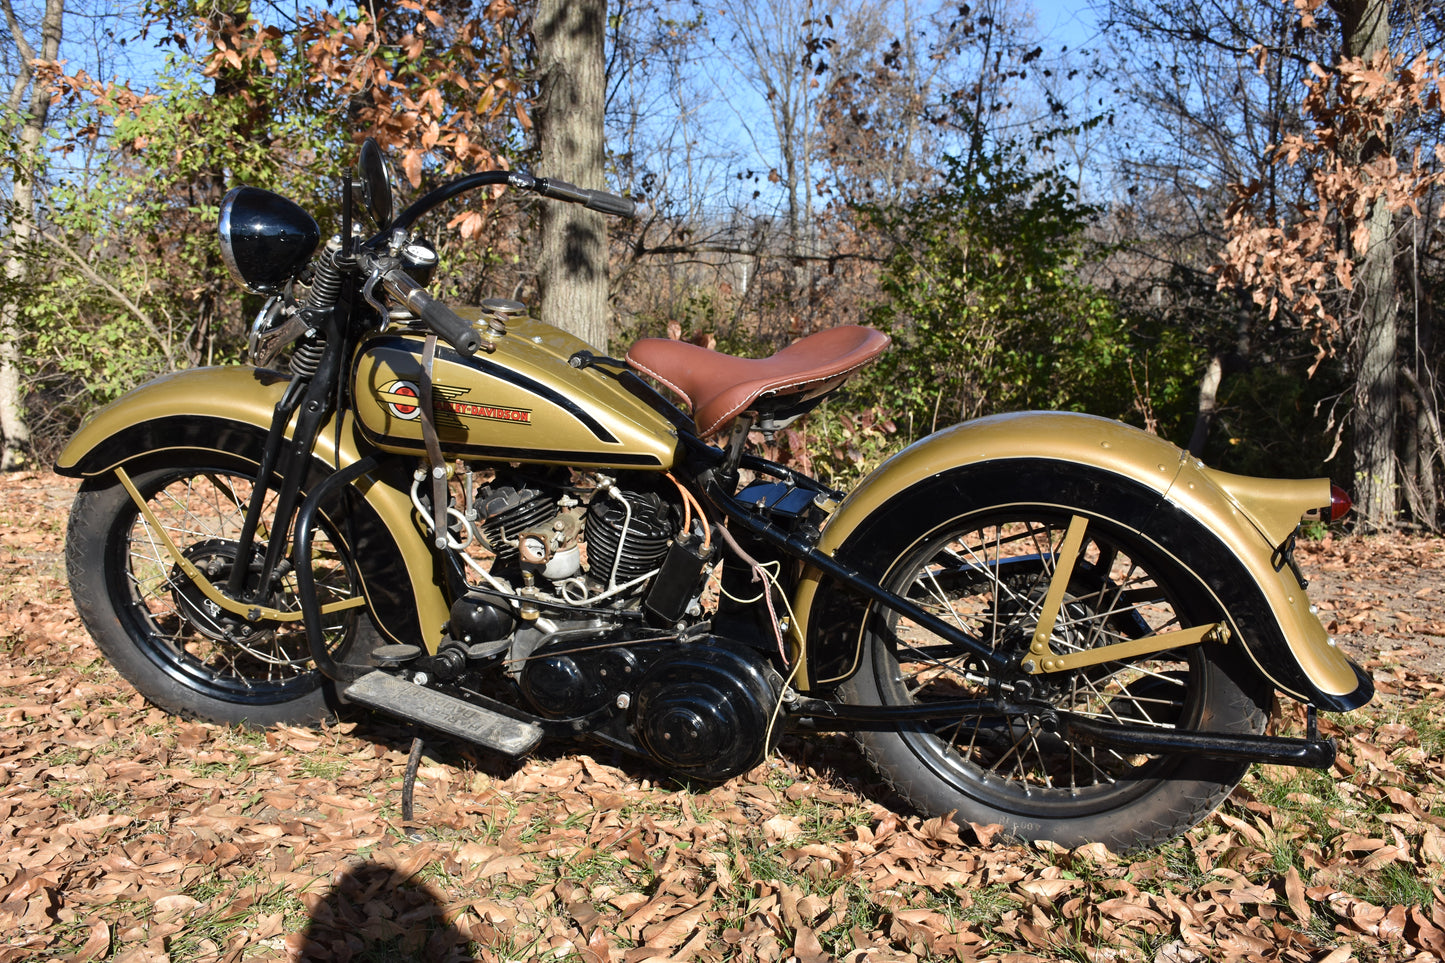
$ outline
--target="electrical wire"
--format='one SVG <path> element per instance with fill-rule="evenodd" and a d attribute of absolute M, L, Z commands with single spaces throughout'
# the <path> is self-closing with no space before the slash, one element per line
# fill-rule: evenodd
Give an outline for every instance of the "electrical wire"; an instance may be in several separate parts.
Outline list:
<path fill-rule="evenodd" d="M 786 700 L 785 695 L 801 667 L 801 661 L 797 661 L 793 666 L 782 687 L 765 730 L 764 747 L 770 746 L 772 742 L 772 736 L 783 705 Z"/>
<path fill-rule="evenodd" d="M 704 539 L 702 549 L 705 554 L 711 547 L 712 538 L 710 524 L 703 506 L 693 493 L 685 487 L 669 472 L 664 472 L 665 476 L 674 483 L 683 499 L 685 508 L 684 531 L 691 533 L 691 513 L 688 508 L 695 509 L 702 526 Z"/>
<path fill-rule="evenodd" d="M 719 585 L 719 592 L 730 600 L 739 604 L 754 604 L 763 600 L 768 590 L 766 588 L 756 596 L 746 599 L 738 598 Z M 773 560 L 768 562 L 759 563 L 759 568 L 766 570 L 768 566 L 775 566 L 780 573 L 782 564 L 780 560 Z M 766 571 L 767 580 L 777 586 L 777 573 L 770 571 Z"/>
<path fill-rule="evenodd" d="M 790 662 L 786 649 L 781 626 L 773 602 L 771 589 L 775 587 L 788 612 L 790 628 L 794 620 L 794 614 L 779 581 L 745 550 L 740 546 L 726 526 L 717 526 L 717 531 L 739 559 L 751 567 L 754 573 L 754 581 L 763 581 L 762 600 L 765 602 L 778 646 L 779 655 L 783 665 L 788 666 Z"/>
<path fill-rule="evenodd" d="M 688 492 L 683 487 L 670 472 L 664 472 L 664 476 L 670 480 L 676 486 L 683 501 L 684 508 L 683 533 L 691 534 L 692 522 L 692 503 L 688 496 Z"/>

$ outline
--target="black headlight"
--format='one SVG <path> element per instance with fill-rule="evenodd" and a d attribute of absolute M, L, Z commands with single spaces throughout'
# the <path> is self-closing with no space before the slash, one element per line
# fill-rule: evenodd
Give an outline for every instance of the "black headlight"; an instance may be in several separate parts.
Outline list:
<path fill-rule="evenodd" d="M 275 193 L 254 187 L 238 187 L 228 193 L 222 203 L 219 221 L 222 256 L 229 270 L 249 290 L 255 293 L 269 294 L 275 292 L 304 267 L 320 241 L 320 230 L 314 219 L 297 204 Z"/>

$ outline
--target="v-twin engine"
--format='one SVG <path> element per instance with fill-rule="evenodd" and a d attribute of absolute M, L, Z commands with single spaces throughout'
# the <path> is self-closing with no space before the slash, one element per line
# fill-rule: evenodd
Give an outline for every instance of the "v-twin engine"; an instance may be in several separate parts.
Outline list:
<path fill-rule="evenodd" d="M 682 533 L 683 513 L 675 493 L 671 502 L 655 487 L 624 488 L 604 477 L 592 488 L 561 487 L 543 480 L 501 477 L 478 489 L 470 516 L 475 518 L 481 542 L 496 555 L 490 574 L 495 578 L 517 577 L 550 582 L 558 595 L 572 604 L 588 604 L 618 595 L 625 596 L 659 570 L 674 539 Z"/>
<path fill-rule="evenodd" d="M 652 477 L 570 476 L 560 472 L 550 476 L 500 474 L 475 488 L 464 510 L 452 509 L 449 541 L 472 572 L 472 589 L 453 605 L 448 626 L 451 639 L 433 660 L 429 682 L 465 691 L 505 686 L 537 715 L 650 758 L 687 777 L 719 781 L 745 771 L 761 760 L 783 686 L 767 657 L 747 642 L 716 637 L 687 618 L 697 614 L 710 552 L 701 525 L 694 526 L 682 493 Z"/>

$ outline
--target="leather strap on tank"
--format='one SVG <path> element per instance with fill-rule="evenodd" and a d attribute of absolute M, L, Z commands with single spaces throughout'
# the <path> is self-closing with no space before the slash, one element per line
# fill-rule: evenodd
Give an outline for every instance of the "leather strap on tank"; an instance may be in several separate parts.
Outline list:
<path fill-rule="evenodd" d="M 435 333 L 427 333 L 422 359 L 422 374 L 418 388 L 423 439 L 427 450 L 430 469 L 434 544 L 439 550 L 447 547 L 447 503 L 448 499 L 446 466 L 435 425 L 433 402 L 433 386 L 432 373 L 437 337 Z"/>

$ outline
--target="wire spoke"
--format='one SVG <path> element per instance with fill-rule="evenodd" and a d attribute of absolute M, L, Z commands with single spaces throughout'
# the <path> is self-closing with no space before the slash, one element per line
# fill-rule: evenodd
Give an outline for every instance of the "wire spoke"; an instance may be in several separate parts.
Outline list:
<path fill-rule="evenodd" d="M 1013 517 L 1003 510 L 941 539 L 912 567 L 908 593 L 923 609 L 988 644 L 1005 666 L 1030 652 L 1046 595 L 1055 576 L 1062 577 L 1059 551 L 1073 514 L 1020 510 Z M 1072 798 L 1116 791 L 1153 766 L 1156 756 L 1074 744 L 1044 727 L 1041 714 L 1014 709 L 1007 715 L 980 714 L 937 721 L 927 729 L 965 780 L 984 780 L 989 792 L 1031 798 L 1059 794 Z M 1106 527 L 1092 524 L 1068 564 L 1068 584 L 1052 591 L 1063 594 L 1048 643 L 1055 654 L 1079 653 L 1199 624 L 1185 619 L 1154 563 L 1138 557 Z M 1034 676 L 1027 684 L 1028 703 L 1044 702 L 1084 718 L 1125 726 L 1167 730 L 1187 725 L 1195 692 L 1191 647 L 1146 654 L 1062 673 Z M 970 666 L 968 652 L 895 615 L 890 635 L 900 695 L 914 704 L 995 697 L 1002 703 L 1017 700 L 1017 682 L 980 677 Z"/>
<path fill-rule="evenodd" d="M 216 611 L 197 621 L 200 593 L 180 571 L 159 533 L 137 512 L 129 537 L 126 575 L 134 605 L 146 626 L 150 645 L 155 653 L 214 686 L 253 693 L 291 685 L 312 675 L 310 651 L 302 622 L 251 623 Z M 168 537 L 184 553 L 195 550 L 192 560 L 204 570 L 209 565 L 223 572 L 235 563 L 235 547 L 254 488 L 249 478 L 207 470 L 178 478 L 148 496 L 148 508 Z M 319 601 L 322 605 L 350 597 L 354 591 L 352 571 L 323 529 L 315 537 L 310 565 L 315 576 Z M 299 612 L 295 574 L 284 561 L 263 604 L 284 612 Z M 349 634 L 355 615 L 346 611 L 329 618 L 326 629 L 329 644 L 336 646 Z M 257 537 L 256 550 L 264 551 L 273 496 L 268 495 Z M 213 584 L 224 584 L 213 572 L 206 572 Z"/>

